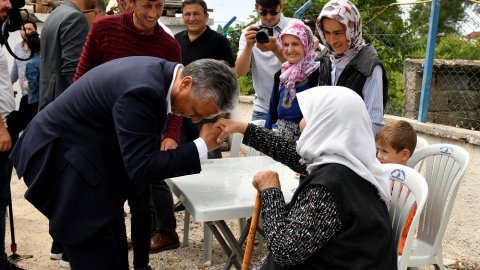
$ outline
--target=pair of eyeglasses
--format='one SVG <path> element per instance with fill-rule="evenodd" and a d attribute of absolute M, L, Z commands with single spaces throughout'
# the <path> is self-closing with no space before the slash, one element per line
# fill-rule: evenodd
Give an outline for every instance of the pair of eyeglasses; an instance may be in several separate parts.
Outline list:
<path fill-rule="evenodd" d="M 267 16 L 269 13 L 271 16 L 275 16 L 279 14 L 280 13 L 279 11 L 275 11 L 262 9 L 259 13 L 259 11 L 256 12 L 261 16 Z"/>
<path fill-rule="evenodd" d="M 87 9 L 82 12 L 83 14 L 92 13 L 90 12 L 94 12 L 98 9 L 93 8 L 95 9 Z"/>

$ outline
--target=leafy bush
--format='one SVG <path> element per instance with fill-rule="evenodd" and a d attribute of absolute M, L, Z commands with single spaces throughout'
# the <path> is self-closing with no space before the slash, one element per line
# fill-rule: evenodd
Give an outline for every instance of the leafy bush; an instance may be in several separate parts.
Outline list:
<path fill-rule="evenodd" d="M 478 60 L 480 55 L 480 38 L 473 41 L 464 38 L 454 34 L 452 34 L 441 38 L 440 39 L 435 49 L 435 58 L 440 59 L 450 60 L 454 59 L 471 60 Z"/>
<path fill-rule="evenodd" d="M 245 24 L 243 23 L 236 24 L 235 26 L 226 29 L 227 37 L 229 39 L 233 54 L 235 60 L 237 56 L 239 40 L 243 29 L 252 23 L 257 19 L 254 15 L 250 16 L 251 21 Z M 250 70 L 246 76 L 238 76 L 238 80 L 240 88 L 240 95 L 254 95 L 254 91 L 252 77 Z"/>

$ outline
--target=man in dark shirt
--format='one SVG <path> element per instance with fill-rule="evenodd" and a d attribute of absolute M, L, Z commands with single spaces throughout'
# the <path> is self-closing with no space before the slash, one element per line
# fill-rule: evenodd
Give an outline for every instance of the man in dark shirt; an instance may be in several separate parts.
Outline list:
<path fill-rule="evenodd" d="M 185 0 L 182 4 L 182 17 L 187 29 L 175 35 L 175 39 L 180 43 L 183 62 L 182 63 L 186 65 L 198 59 L 205 58 L 211 58 L 225 61 L 232 67 L 234 67 L 235 63 L 229 41 L 222 35 L 212 30 L 207 24 L 209 17 L 206 3 L 202 0 Z"/>
<path fill-rule="evenodd" d="M 207 6 L 204 0 L 185 0 L 182 4 L 182 17 L 187 29 L 175 35 L 175 39 L 180 43 L 182 58 L 182 62 L 185 66 L 196 60 L 204 58 L 211 58 L 225 61 L 233 68 L 235 63 L 229 41 L 222 35 L 210 29 L 207 25 L 209 17 Z M 184 119 L 181 132 L 181 142 L 189 141 L 193 138 L 197 138 L 199 130 L 202 124 L 208 122 L 213 122 L 216 120 L 204 120 L 197 124 L 193 124 L 189 119 Z M 218 149 L 209 153 L 209 158 L 221 158 L 221 151 Z"/>

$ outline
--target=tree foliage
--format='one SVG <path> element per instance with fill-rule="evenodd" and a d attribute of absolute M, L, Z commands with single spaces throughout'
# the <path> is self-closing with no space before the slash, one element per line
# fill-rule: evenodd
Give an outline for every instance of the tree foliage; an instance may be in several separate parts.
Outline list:
<path fill-rule="evenodd" d="M 440 0 L 440 8 L 438 28 L 438 34 L 442 36 L 458 32 L 459 28 L 467 17 L 466 9 L 474 3 L 463 0 Z M 431 3 L 415 5 L 410 12 L 409 17 L 409 25 L 413 30 L 417 36 L 424 36 L 428 34 L 430 13 L 431 11 Z"/>

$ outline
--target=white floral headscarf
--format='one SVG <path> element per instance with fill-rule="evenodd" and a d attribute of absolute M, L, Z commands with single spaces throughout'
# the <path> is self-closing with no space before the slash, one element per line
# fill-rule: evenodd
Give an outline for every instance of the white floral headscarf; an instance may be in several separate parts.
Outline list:
<path fill-rule="evenodd" d="M 310 173 L 316 166 L 331 163 L 342 164 L 373 185 L 377 190 L 380 197 L 385 201 L 389 201 L 391 197 L 388 174 L 376 157 L 376 148 L 370 119 L 362 98 L 349 88 L 338 86 L 322 86 L 312 88 L 298 93 L 297 97 L 301 111 L 306 122 L 306 126 L 297 142 L 296 152 L 302 157 L 302 161 L 307 164 L 307 169 Z"/>
<path fill-rule="evenodd" d="M 330 0 L 323 8 L 316 21 L 316 26 L 323 43 L 331 53 L 331 60 L 334 67 L 344 68 L 356 55 L 365 45 L 365 42 L 362 36 L 362 26 L 360 13 L 356 7 L 350 1 L 344 0 Z M 342 55 L 337 55 L 328 43 L 326 42 L 322 28 L 322 18 L 329 18 L 337 21 L 345 26 L 346 34 L 346 39 L 348 40 L 349 44 L 347 51 Z"/>
<path fill-rule="evenodd" d="M 283 37 L 286 35 L 292 35 L 298 38 L 303 46 L 305 54 L 305 57 L 298 63 L 294 64 L 287 61 L 282 64 L 280 79 L 280 82 L 285 85 L 285 92 L 284 99 L 282 102 L 282 106 L 289 109 L 291 104 L 296 95 L 296 83 L 304 80 L 319 67 L 319 62 L 315 62 L 314 60 L 316 56 L 315 51 L 313 36 L 311 29 L 300 20 L 291 19 L 278 37 L 280 49 L 283 49 Z"/>

